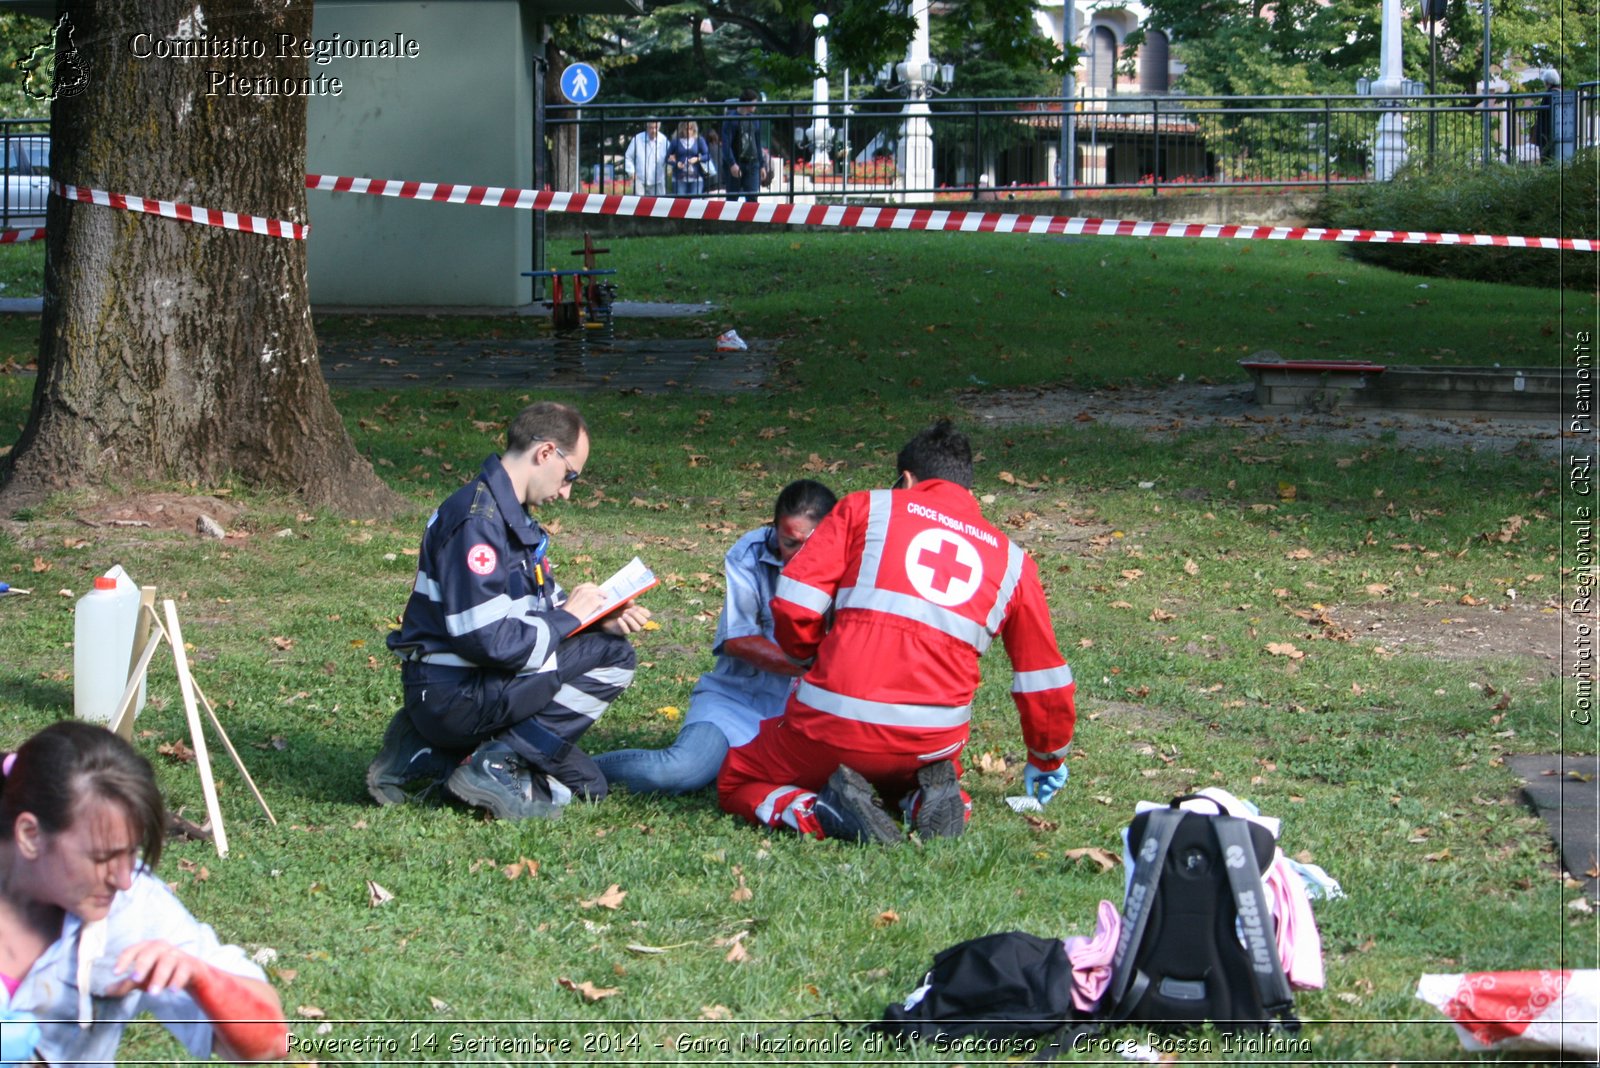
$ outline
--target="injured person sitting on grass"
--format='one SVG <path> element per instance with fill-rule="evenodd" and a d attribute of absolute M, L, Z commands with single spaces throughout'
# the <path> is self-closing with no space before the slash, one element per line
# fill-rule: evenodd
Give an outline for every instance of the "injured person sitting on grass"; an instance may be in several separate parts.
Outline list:
<path fill-rule="evenodd" d="M 896 489 L 853 492 L 840 501 L 783 569 L 772 604 L 777 644 L 794 660 L 814 660 L 779 717 L 765 720 L 753 741 L 729 751 L 717 783 L 722 808 L 764 826 L 786 826 L 815 837 L 895 844 L 905 836 L 881 802 L 897 802 L 919 838 L 959 836 L 970 814 L 970 799 L 961 788 L 959 757 L 968 740 L 973 699 L 980 681 L 978 659 L 996 636 L 1002 639 L 1013 668 L 1012 694 L 1028 749 L 1025 782 L 1028 793 L 1043 804 L 1064 786 L 1075 721 L 1073 675 L 1059 650 L 1036 565 L 1029 555 L 984 518 L 973 495 L 971 443 L 946 421 L 916 435 L 898 454 Z"/>
<path fill-rule="evenodd" d="M 575 742 L 633 681 L 636 655 L 627 636 L 643 629 L 651 613 L 631 602 L 580 633 L 580 622 L 605 607 L 605 594 L 591 582 L 564 591 L 551 572 L 548 534 L 525 510 L 569 497 L 588 460 L 591 439 L 577 410 L 551 401 L 526 407 L 508 426 L 505 454 L 486 458 L 477 477 L 450 496 L 430 518 L 421 544 L 416 579 L 398 631 L 390 635 L 389 647 L 402 658 L 404 698 L 366 775 L 369 792 L 380 805 L 408 801 L 408 785 L 444 786 L 451 794 L 504 820 L 555 816 L 572 799 L 600 800 L 608 790 L 604 776 Z"/>

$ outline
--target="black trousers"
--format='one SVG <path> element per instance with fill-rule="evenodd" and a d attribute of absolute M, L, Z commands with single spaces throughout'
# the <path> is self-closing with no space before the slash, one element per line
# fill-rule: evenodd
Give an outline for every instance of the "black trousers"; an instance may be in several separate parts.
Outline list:
<path fill-rule="evenodd" d="M 576 742 L 633 680 L 636 658 L 634 648 L 626 639 L 593 630 L 565 640 L 538 672 L 521 675 L 416 662 L 403 664 L 404 708 L 420 735 L 437 747 L 466 753 L 487 741 L 503 742 L 554 782 L 535 785 L 559 805 L 573 796 L 599 800 L 608 792 L 604 775 Z"/>

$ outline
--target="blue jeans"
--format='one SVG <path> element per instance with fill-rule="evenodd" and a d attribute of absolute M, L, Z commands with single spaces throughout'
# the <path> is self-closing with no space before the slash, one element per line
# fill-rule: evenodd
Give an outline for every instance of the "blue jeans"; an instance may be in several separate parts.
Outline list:
<path fill-rule="evenodd" d="M 740 162 L 740 175 L 735 177 L 729 172 L 725 179 L 729 200 L 758 200 L 760 191 L 760 162 L 747 163 Z"/>
<path fill-rule="evenodd" d="M 728 739 L 720 728 L 708 722 L 695 722 L 684 725 L 671 745 L 659 750 L 637 749 L 615 751 L 596 755 L 594 760 L 610 784 L 624 783 L 633 793 L 685 793 L 700 789 L 715 781 L 729 746 Z"/>
<path fill-rule="evenodd" d="M 698 177 L 694 178 L 678 177 L 675 182 L 674 195 L 680 197 L 697 197 L 703 194 L 704 179 Z"/>

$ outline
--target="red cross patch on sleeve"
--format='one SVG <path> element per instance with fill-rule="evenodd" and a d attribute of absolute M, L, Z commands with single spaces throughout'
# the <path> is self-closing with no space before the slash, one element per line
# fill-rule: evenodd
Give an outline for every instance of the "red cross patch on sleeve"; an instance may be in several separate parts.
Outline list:
<path fill-rule="evenodd" d="M 467 552 L 467 565 L 472 572 L 481 576 L 492 574 L 496 569 L 498 561 L 497 553 L 493 547 L 485 543 L 478 543 L 470 548 Z"/>

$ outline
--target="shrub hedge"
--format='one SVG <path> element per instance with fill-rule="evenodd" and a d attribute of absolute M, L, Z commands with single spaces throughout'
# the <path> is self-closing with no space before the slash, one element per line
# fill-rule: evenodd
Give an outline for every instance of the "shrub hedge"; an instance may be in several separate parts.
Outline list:
<path fill-rule="evenodd" d="M 1323 199 L 1318 210 L 1319 225 L 1334 227 L 1577 238 L 1600 237 L 1600 153 L 1593 149 L 1578 153 L 1565 166 L 1533 165 L 1401 170 L 1392 181 L 1336 190 Z M 1514 248 L 1433 246 L 1361 243 L 1350 245 L 1350 254 L 1359 260 L 1410 273 L 1537 286 L 1596 290 L 1600 259 L 1595 253 Z"/>

